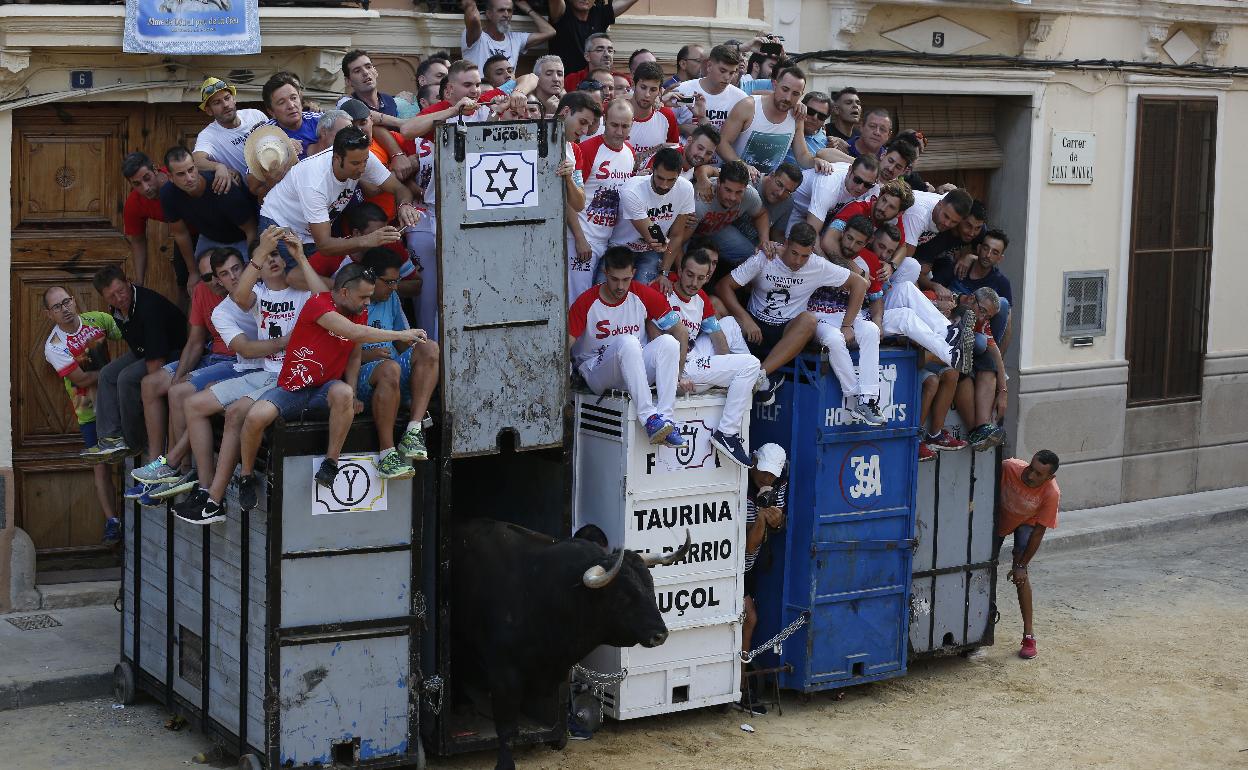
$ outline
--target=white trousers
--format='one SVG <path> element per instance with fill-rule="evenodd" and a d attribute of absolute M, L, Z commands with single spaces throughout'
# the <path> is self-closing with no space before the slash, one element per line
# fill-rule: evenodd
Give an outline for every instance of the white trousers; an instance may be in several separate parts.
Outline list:
<path fill-rule="evenodd" d="M 934 330 L 943 330 L 950 324 L 950 320 L 944 316 L 914 283 L 893 281 L 890 286 L 885 296 L 885 309 L 907 308 L 915 312 L 923 324 Z"/>
<path fill-rule="evenodd" d="M 680 344 L 673 336 L 664 334 L 642 346 L 637 336 L 621 335 L 609 341 L 601 357 L 582 365 L 581 372 L 591 390 L 598 394 L 610 389 L 622 389 L 628 392 L 636 407 L 638 418 L 643 425 L 648 418 L 657 413 L 669 419 L 674 413 Z M 650 384 L 656 385 L 657 405 L 651 395 Z"/>
<path fill-rule="evenodd" d="M 593 276 L 598 262 L 606 248 L 606 243 L 598 243 L 591 239 L 587 239 L 591 249 L 591 256 L 587 263 L 579 261 L 576 249 L 575 240 L 570 231 L 566 231 L 565 248 L 567 261 L 568 291 L 568 301 L 569 307 L 582 294 L 594 285 Z"/>
<path fill-rule="evenodd" d="M 952 349 L 945 336 L 948 332 L 948 325 L 944 326 L 939 329 L 934 329 L 927 325 L 914 310 L 899 307 L 885 310 L 882 317 L 883 326 L 882 331 L 887 335 L 903 335 L 917 343 L 940 359 L 945 365 L 949 365 Z"/>
<path fill-rule="evenodd" d="M 760 363 L 756 357 L 747 353 L 714 354 L 698 347 L 696 343 L 708 335 L 702 334 L 695 342 L 695 346 L 688 354 L 684 371 L 697 388 L 697 392 L 703 392 L 713 386 L 727 387 L 726 401 L 717 428 L 724 435 L 739 435 L 743 416 L 751 404 L 754 386 L 758 379 Z"/>
<path fill-rule="evenodd" d="M 920 263 L 913 257 L 904 257 L 901 266 L 896 269 L 891 279 L 894 284 L 905 282 L 916 284 L 920 276 L 922 271 Z"/>
<path fill-rule="evenodd" d="M 829 362 L 840 384 L 843 394 L 874 398 L 878 397 L 880 390 L 879 350 L 880 330 L 874 323 L 859 316 L 855 319 L 852 327 L 859 351 L 859 362 L 857 375 L 844 337 L 840 328 L 844 318 L 844 313 L 820 313 L 815 335 L 820 343 L 827 349 Z"/>

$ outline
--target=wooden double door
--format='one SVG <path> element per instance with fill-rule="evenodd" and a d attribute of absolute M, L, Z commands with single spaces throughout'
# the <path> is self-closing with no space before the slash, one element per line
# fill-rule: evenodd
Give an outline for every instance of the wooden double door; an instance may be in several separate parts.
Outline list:
<path fill-rule="evenodd" d="M 74 295 L 80 311 L 105 309 L 105 304 L 91 285 L 92 274 L 105 265 L 119 265 L 132 275 L 131 248 L 123 232 L 122 205 L 131 188 L 119 169 L 124 155 L 139 149 L 159 163 L 168 147 L 181 143 L 189 148 L 208 118 L 191 104 L 104 103 L 42 106 L 15 112 L 12 138 L 11 233 L 11 373 L 16 523 L 30 534 L 41 556 L 98 550 L 104 527 L 91 468 L 77 458 L 83 444 L 66 391 L 44 357 L 44 344 L 52 327 L 43 310 L 42 295 L 48 287 L 62 285 Z M 147 285 L 173 299 L 178 295 L 171 260 L 174 244 L 166 227 L 152 223 L 148 226 Z M 121 473 L 114 478 L 120 497 Z M 125 349 L 116 345 L 114 355 Z"/>

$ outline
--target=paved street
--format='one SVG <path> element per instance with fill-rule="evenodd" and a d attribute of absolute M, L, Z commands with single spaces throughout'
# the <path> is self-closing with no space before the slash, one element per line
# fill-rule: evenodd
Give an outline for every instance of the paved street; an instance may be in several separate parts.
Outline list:
<path fill-rule="evenodd" d="M 1248 525 L 1238 524 L 1045 557 L 1043 550 L 1033 567 L 1040 657 L 1027 663 L 1015 657 L 1021 629 L 1012 587 L 1003 581 L 998 645 L 969 660 L 955 658 L 919 663 L 906 678 L 848 690 L 840 702 L 821 694 L 806 704 L 787 698 L 783 716 L 750 717 L 706 711 L 610 725 L 591 742 L 572 744 L 563 755 L 539 748 L 517 753 L 521 768 L 701 768 L 719 766 L 799 768 L 1248 767 L 1248 681 L 1239 650 L 1248 621 Z M 115 709 L 105 700 L 0 712 L 0 765 L 6 770 L 64 770 L 114 768 L 162 770 L 191 766 L 194 755 L 208 747 L 200 735 L 164 731 L 162 711 L 151 704 Z M 492 768 L 492 757 L 477 755 L 430 763 L 437 768 Z M 747 720 L 757 731 L 750 735 L 739 728 Z M 233 767 L 232 758 L 208 766 Z"/>

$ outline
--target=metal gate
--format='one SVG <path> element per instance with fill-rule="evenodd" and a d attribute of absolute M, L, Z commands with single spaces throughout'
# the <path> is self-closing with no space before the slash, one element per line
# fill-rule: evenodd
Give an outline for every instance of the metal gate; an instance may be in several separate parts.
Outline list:
<path fill-rule="evenodd" d="M 500 433 L 511 433 L 517 450 L 557 447 L 563 443 L 568 376 L 563 182 L 554 172 L 564 157 L 562 125 L 557 121 L 440 124 L 436 132 L 440 325 L 443 353 L 442 386 L 445 429 L 449 430 L 452 458 L 498 452 Z"/>

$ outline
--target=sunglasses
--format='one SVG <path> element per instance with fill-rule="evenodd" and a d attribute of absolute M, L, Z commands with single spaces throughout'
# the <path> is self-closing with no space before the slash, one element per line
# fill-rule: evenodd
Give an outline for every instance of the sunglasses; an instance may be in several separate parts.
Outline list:
<path fill-rule="evenodd" d="M 874 181 L 869 181 L 862 178 L 858 174 L 853 174 L 851 177 L 853 183 L 869 187 L 874 185 Z"/>
<path fill-rule="evenodd" d="M 820 122 L 824 122 L 830 117 L 829 113 L 821 112 L 816 110 L 808 109 L 806 114 L 810 117 L 815 119 Z"/>
<path fill-rule="evenodd" d="M 388 286 L 392 288 L 397 287 L 401 279 L 380 279 L 380 283 L 381 282 Z"/>
<path fill-rule="evenodd" d="M 578 86 L 578 90 L 585 91 L 602 91 L 604 88 L 602 84 L 597 81 L 591 80 L 583 80 Z"/>
<path fill-rule="evenodd" d="M 219 80 L 218 82 L 207 87 L 201 91 L 201 101 L 206 101 L 212 96 L 221 91 L 228 89 L 228 84 Z"/>

